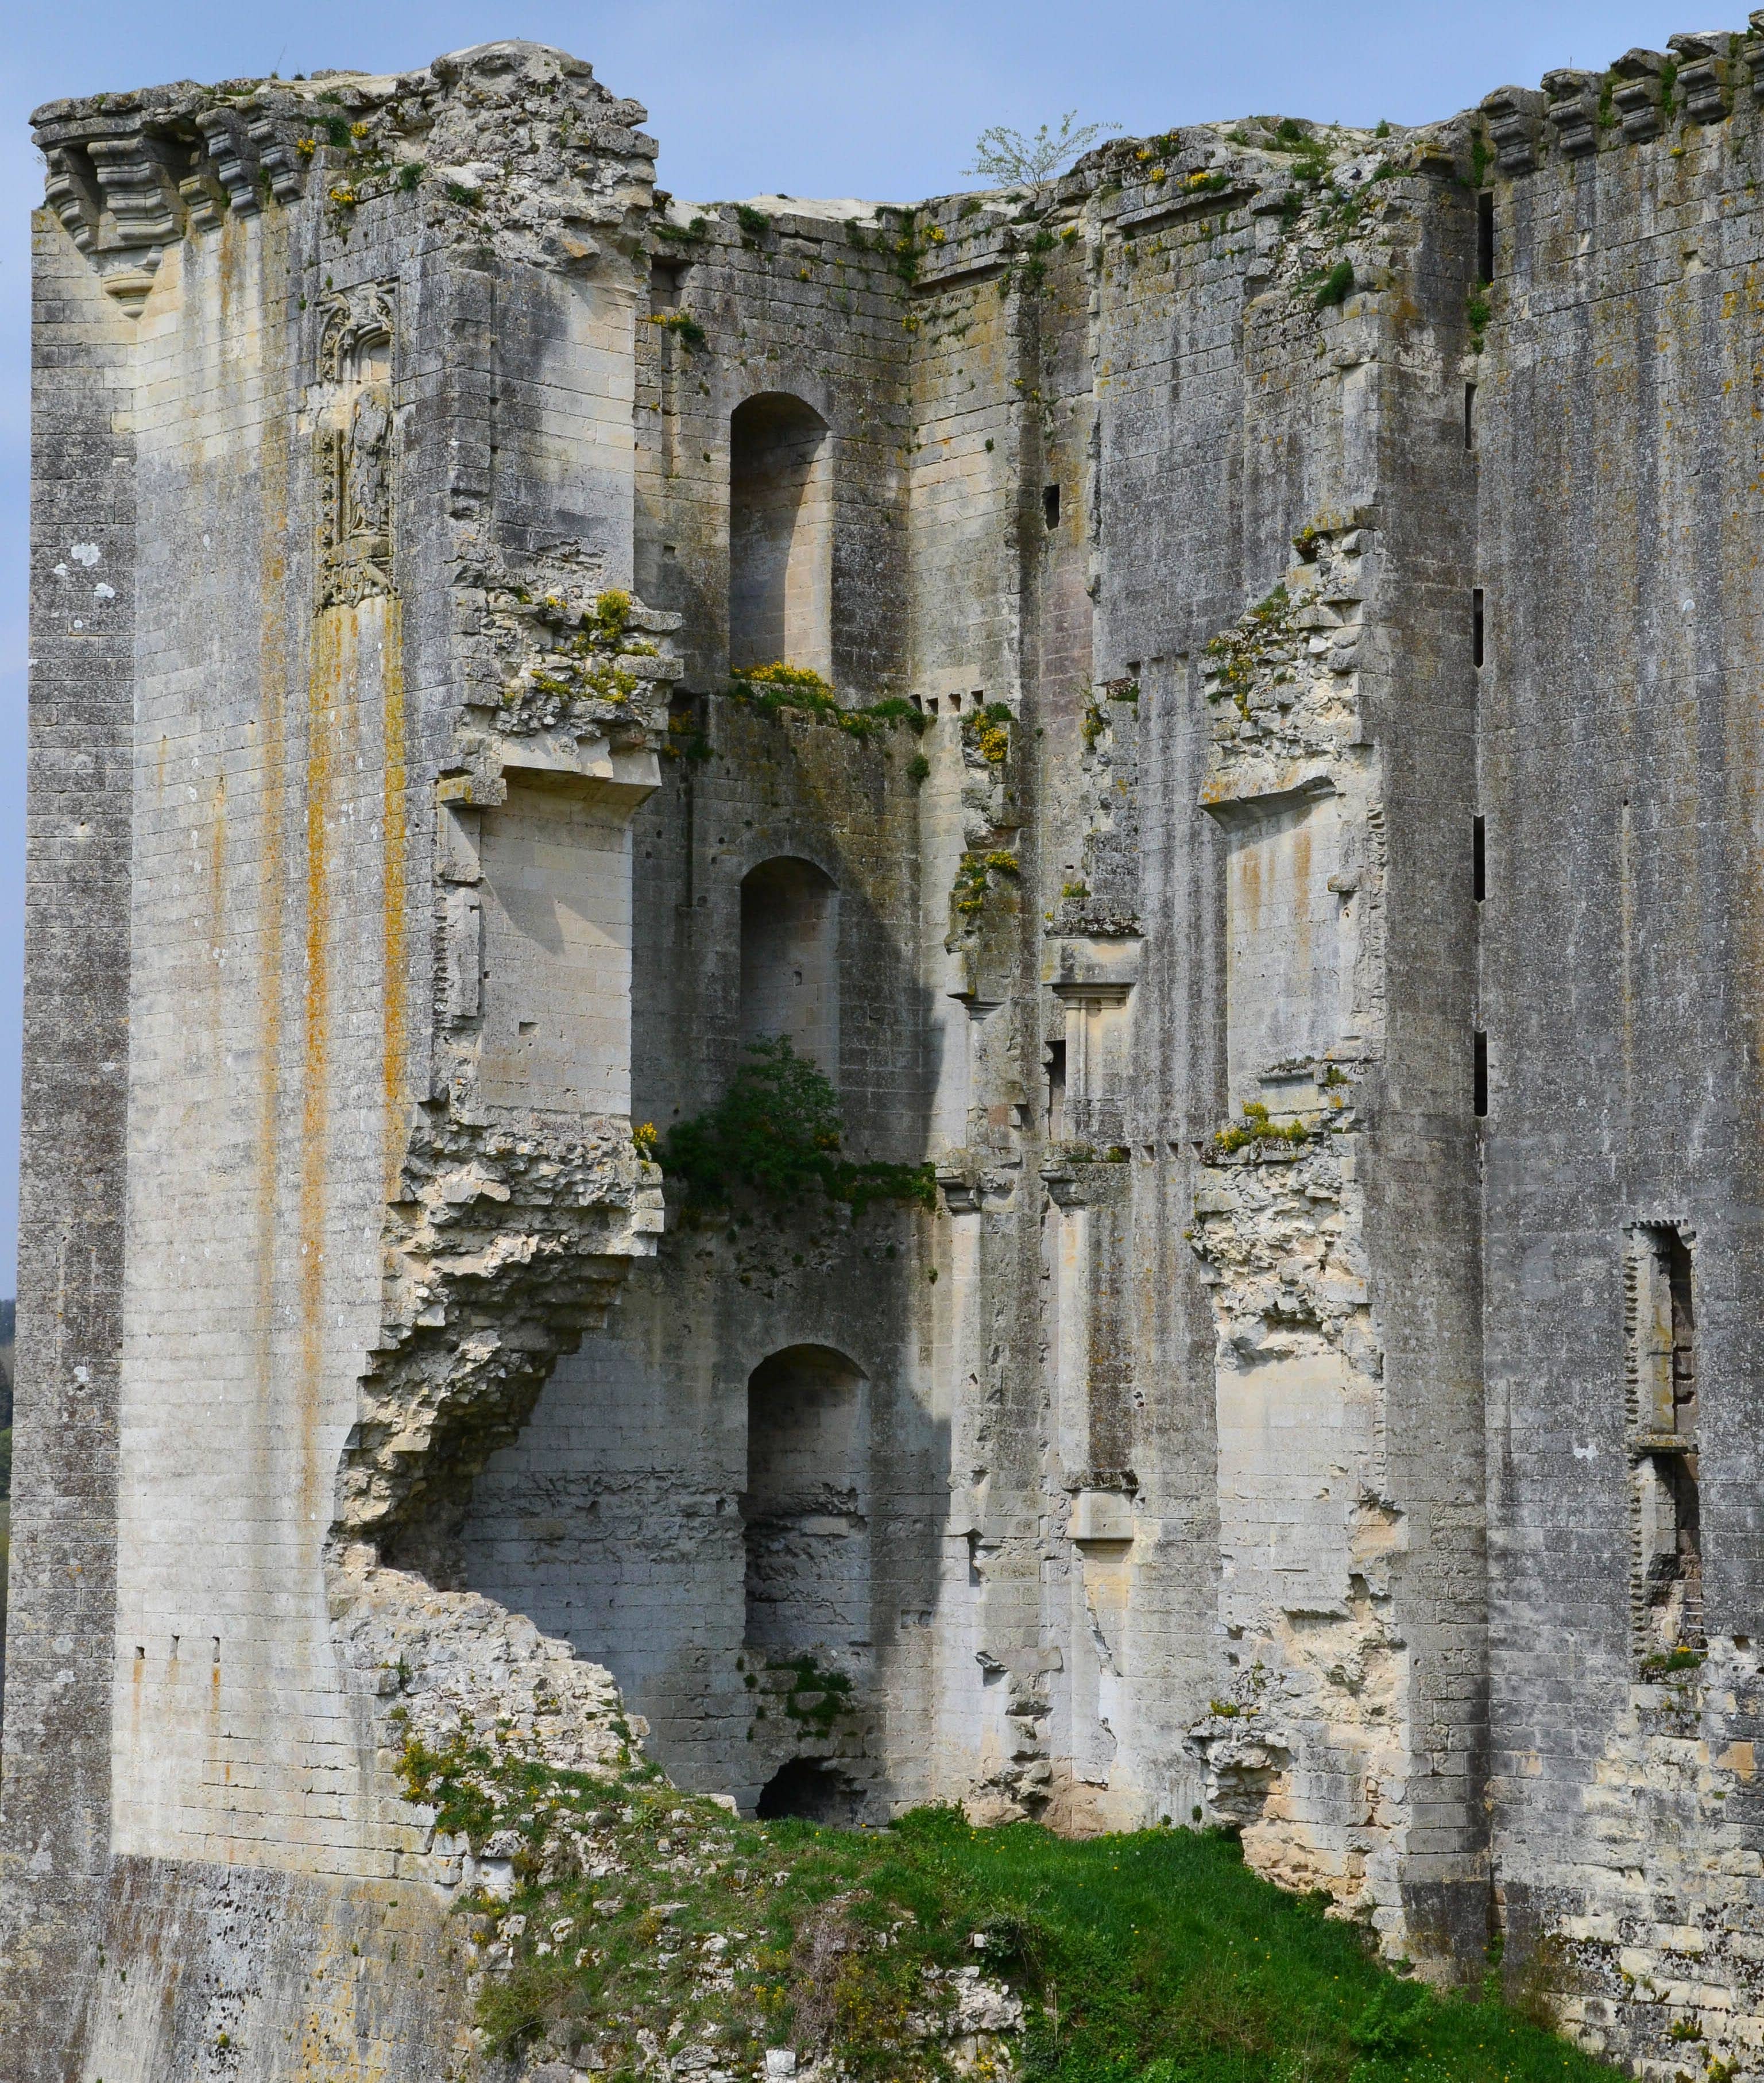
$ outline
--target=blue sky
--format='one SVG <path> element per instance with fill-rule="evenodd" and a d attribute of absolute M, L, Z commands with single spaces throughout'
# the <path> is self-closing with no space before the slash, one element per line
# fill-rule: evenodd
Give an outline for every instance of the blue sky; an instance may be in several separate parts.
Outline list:
<path fill-rule="evenodd" d="M 30 109 L 51 97 L 158 83 L 334 67 L 402 69 L 471 43 L 517 35 L 562 45 L 591 61 L 606 84 L 647 104 L 664 184 L 694 201 L 770 192 L 911 201 L 959 186 L 977 133 L 996 122 L 1031 129 L 1070 108 L 1142 133 L 1184 121 L 1253 113 L 1293 114 L 1349 123 L 1420 122 L 1451 113 L 1500 83 L 1534 84 L 1554 65 L 1603 65 L 1635 44 L 1661 48 L 1673 30 L 1745 26 L 1738 5 L 1715 23 L 1653 5 L 1512 5 L 1243 4 L 1196 8 L 1149 1 L 973 0 L 957 6 L 676 0 L 585 6 L 563 0 L 504 0 L 424 6 L 388 0 L 309 0 L 294 9 L 182 3 L 163 11 L 120 0 L 62 0 L 54 7 L 15 3 L 0 44 L 0 1297 L 14 1293 L 22 927 L 28 323 L 27 218 L 41 194 L 41 167 L 26 128 Z"/>

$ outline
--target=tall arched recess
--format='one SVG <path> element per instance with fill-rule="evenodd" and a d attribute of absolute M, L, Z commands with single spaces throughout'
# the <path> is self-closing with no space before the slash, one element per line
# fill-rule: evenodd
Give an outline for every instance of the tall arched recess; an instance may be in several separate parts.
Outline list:
<path fill-rule="evenodd" d="M 837 974 L 838 887 L 821 869 L 805 860 L 781 856 L 755 866 L 743 880 L 741 890 L 741 1039 L 744 1043 L 784 1036 L 799 1054 L 811 1058 L 829 1077 L 838 1077 L 838 1020 Z"/>
<path fill-rule="evenodd" d="M 729 655 L 732 669 L 781 661 L 832 676 L 831 600 L 833 519 L 830 443 L 826 424 L 812 408 L 791 395 L 774 391 L 751 398 L 736 408 L 731 420 Z"/>
<path fill-rule="evenodd" d="M 741 1502 L 745 1552 L 745 1639 L 749 1647 L 773 1655 L 828 1652 L 835 1658 L 868 1646 L 871 1636 L 871 1498 L 869 1384 L 848 1357 L 830 1347 L 804 1343 L 776 1352 L 754 1369 L 749 1381 L 747 1486 Z"/>

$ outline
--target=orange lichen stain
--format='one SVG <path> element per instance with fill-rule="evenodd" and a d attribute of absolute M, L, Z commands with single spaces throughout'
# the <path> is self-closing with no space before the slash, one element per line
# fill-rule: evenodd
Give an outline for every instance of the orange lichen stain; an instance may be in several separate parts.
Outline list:
<path fill-rule="evenodd" d="M 238 338 L 244 268 L 243 220 L 229 210 L 222 218 L 217 274 L 218 310 L 216 321 L 218 337 L 225 340 Z"/>
<path fill-rule="evenodd" d="M 332 739 L 343 700 L 346 659 L 352 667 L 358 643 L 358 612 L 351 606 L 327 609 L 315 620 L 308 685 L 306 758 L 305 978 L 299 1187 L 300 1291 L 299 1325 L 302 1518 L 310 1524 L 318 1503 L 317 1430 L 322 1392 L 323 1289 L 328 1151 L 331 927 L 329 831 L 334 772 Z"/>
<path fill-rule="evenodd" d="M 1744 1781 L 1751 1781 L 1755 1775 L 1754 1746 L 1750 1741 L 1737 1741 L 1730 1744 L 1715 1760 L 1718 1766 L 1735 1772 Z"/>
<path fill-rule="evenodd" d="M 266 1408 L 273 1364 L 282 1037 L 283 911 L 286 892 L 286 727 L 289 441 L 285 326 L 261 327 L 266 352 L 262 378 L 264 400 L 259 460 L 259 552 L 258 770 L 261 776 L 257 835 L 257 1154 L 255 1164 L 257 1291 L 254 1325 L 257 1374 Z M 280 216 L 265 226 L 260 295 L 285 294 L 285 230 Z"/>
<path fill-rule="evenodd" d="M 382 822 L 383 986 L 382 1071 L 386 1192 L 389 1199 L 395 1194 L 406 1141 L 404 1092 L 407 1048 L 407 751 L 401 605 L 395 594 L 386 600 L 383 628 Z"/>

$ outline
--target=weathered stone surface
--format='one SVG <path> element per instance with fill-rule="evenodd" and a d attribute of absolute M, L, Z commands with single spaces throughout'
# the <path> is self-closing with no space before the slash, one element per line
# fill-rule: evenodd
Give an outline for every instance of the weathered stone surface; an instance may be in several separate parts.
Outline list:
<path fill-rule="evenodd" d="M 1480 1975 L 1488 1938 L 1588 2042 L 1669 2077 L 1689 2045 L 1749 2078 L 1764 2045 L 1758 1777 L 1760 1088 L 1757 773 L 1760 19 L 1494 93 L 1448 122 L 1381 137 L 1262 116 L 1109 144 L 1057 180 L 905 208 L 774 197 L 703 207 L 653 192 L 642 113 L 559 52 L 489 44 L 403 75 L 178 85 L 40 109 L 25 1219 L 0 1867 L 0 2066 L 9 2077 L 181 2073 L 225 2031 L 264 2080 L 319 2064 L 413 2079 L 470 2065 L 469 1963 L 447 1916 L 468 1856 L 405 1797 L 399 1746 L 495 1722 L 592 1772 L 639 1735 L 683 1785 L 850 1821 L 932 1798 L 1080 1830 L 1207 1817 L 1441 1979 Z M 827 1072 L 850 1156 L 933 1167 L 937 1202 L 689 1209 L 655 1155 L 775 1030 Z M 990 2048 L 1014 2000 L 982 1981 L 926 1993 L 935 2029 Z M 771 633 L 811 676 L 732 685 Z"/>

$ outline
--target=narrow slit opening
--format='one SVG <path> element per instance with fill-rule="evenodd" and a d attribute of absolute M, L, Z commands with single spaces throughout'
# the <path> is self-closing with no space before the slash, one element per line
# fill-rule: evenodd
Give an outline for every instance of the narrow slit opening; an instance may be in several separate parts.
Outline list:
<path fill-rule="evenodd" d="M 1058 527 L 1060 518 L 1061 497 L 1060 487 L 1055 484 L 1048 485 L 1044 489 L 1043 500 L 1045 527 L 1051 531 Z"/>
<path fill-rule="evenodd" d="M 1479 669 L 1483 665 L 1485 653 L 1485 614 L 1483 590 L 1479 587 L 1472 591 L 1472 637 L 1473 665 Z"/>
<path fill-rule="evenodd" d="M 1643 1224 L 1631 1232 L 1627 1268 L 1627 1369 L 1631 1386 L 1633 1510 L 1639 1546 L 1632 1591 L 1644 1672 L 1661 1659 L 1701 1649 L 1703 1641 L 1699 1410 L 1691 1240 L 1675 1224 Z"/>
<path fill-rule="evenodd" d="M 1049 1143 L 1061 1141 L 1066 1135 L 1066 1044 L 1063 1039 L 1049 1042 L 1047 1052 L 1047 1101 L 1045 1118 L 1045 1137 Z"/>
<path fill-rule="evenodd" d="M 1484 191 L 1478 196 L 1478 242 L 1477 259 L 1479 281 L 1484 285 L 1492 281 L 1494 271 L 1494 196 L 1492 192 Z"/>
<path fill-rule="evenodd" d="M 1486 894 L 1486 834 L 1484 817 L 1477 814 L 1472 819 L 1472 872 L 1474 901 L 1479 904 L 1484 901 Z"/>
<path fill-rule="evenodd" d="M 1488 1038 L 1485 1032 L 1478 1030 L 1474 1035 L 1473 1112 L 1479 1119 L 1486 1118 L 1488 1112 Z"/>
<path fill-rule="evenodd" d="M 1471 382 L 1466 382 L 1464 387 L 1463 412 L 1463 442 L 1466 450 L 1472 450 L 1475 446 L 1475 424 L 1474 413 L 1476 386 Z"/>

